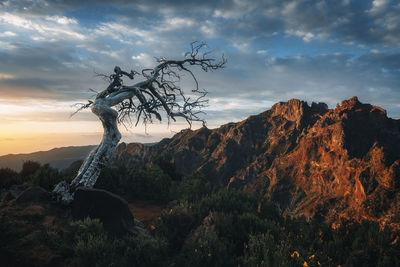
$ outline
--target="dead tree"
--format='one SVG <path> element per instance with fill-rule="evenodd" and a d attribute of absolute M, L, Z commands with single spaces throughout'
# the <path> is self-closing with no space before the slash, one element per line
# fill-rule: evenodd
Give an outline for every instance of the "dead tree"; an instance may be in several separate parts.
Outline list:
<path fill-rule="evenodd" d="M 201 109 L 207 102 L 207 91 L 200 89 L 197 79 L 192 71 L 193 67 L 199 67 L 206 72 L 223 68 L 226 62 L 224 56 L 218 61 L 211 57 L 208 51 L 203 52 L 207 44 L 194 42 L 191 46 L 191 51 L 185 54 L 183 60 L 169 60 L 164 57 L 156 58 L 157 65 L 152 69 L 144 69 L 140 72 L 134 71 L 127 72 L 116 66 L 113 74 L 108 76 L 100 75 L 108 79 L 109 83 L 108 87 L 97 95 L 93 101 L 89 100 L 87 104 L 82 104 L 78 111 L 89 107 L 92 111 L 101 121 L 104 129 L 104 133 L 101 143 L 87 156 L 73 181 L 69 184 L 65 181 L 58 184 L 53 191 L 57 199 L 66 204 L 70 203 L 73 199 L 76 188 L 80 186 L 92 188 L 98 179 L 102 167 L 106 165 L 113 153 L 121 137 L 118 127 L 118 123 L 131 122 L 135 116 L 136 124 L 141 120 L 145 123 L 151 123 L 155 117 L 160 122 L 163 116 L 174 122 L 178 116 L 183 118 L 191 125 L 195 121 L 205 122 L 201 117 Z M 187 96 L 178 84 L 183 73 L 189 74 L 194 82 L 194 87 Z M 141 79 L 137 83 L 130 85 L 124 84 L 124 80 Z"/>

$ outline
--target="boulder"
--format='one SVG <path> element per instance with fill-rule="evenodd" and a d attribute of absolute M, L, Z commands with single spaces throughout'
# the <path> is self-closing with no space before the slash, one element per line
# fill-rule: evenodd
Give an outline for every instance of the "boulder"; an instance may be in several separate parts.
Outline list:
<path fill-rule="evenodd" d="M 42 206 L 38 205 L 29 205 L 21 211 L 20 215 L 23 216 L 35 216 L 40 217 L 45 215 L 45 210 Z"/>
<path fill-rule="evenodd" d="M 40 187 L 36 186 L 34 187 L 30 187 L 28 188 L 17 196 L 15 201 L 17 204 L 21 204 L 35 202 L 42 202 L 51 200 L 51 198 L 48 192 L 44 189 Z"/>
<path fill-rule="evenodd" d="M 98 218 L 103 224 L 105 230 L 110 233 L 118 235 L 123 234 L 132 229 L 135 225 L 134 217 L 128 207 L 128 202 L 117 195 L 105 190 L 89 188 L 79 187 L 75 192 L 72 204 L 72 215 L 74 219 L 83 219 L 87 217 Z"/>
<path fill-rule="evenodd" d="M 13 198 L 17 198 L 19 194 L 20 195 L 25 189 L 26 191 L 26 187 L 23 185 L 12 185 L 7 191 L 9 192 L 12 197 Z"/>

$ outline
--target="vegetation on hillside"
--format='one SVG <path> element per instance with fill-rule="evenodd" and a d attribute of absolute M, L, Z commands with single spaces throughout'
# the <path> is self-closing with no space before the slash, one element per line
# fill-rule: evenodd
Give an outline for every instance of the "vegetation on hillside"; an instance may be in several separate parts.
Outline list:
<path fill-rule="evenodd" d="M 29 244 L 50 250 L 55 257 L 48 265 L 93 266 L 338 266 L 400 266 L 400 249 L 399 232 L 369 221 L 358 222 L 344 219 L 338 228 L 334 229 L 319 218 L 307 220 L 303 217 L 293 218 L 281 214 L 274 204 L 264 199 L 259 199 L 242 191 L 229 190 L 215 186 L 205 177 L 198 173 L 187 175 L 179 174 L 169 160 L 161 159 L 155 165 L 138 168 L 105 168 L 96 186 L 124 196 L 130 200 L 145 200 L 164 203 L 168 202 L 168 206 L 157 221 L 148 226 L 147 232 L 130 233 L 123 236 L 113 236 L 104 231 L 101 222 L 97 219 L 90 218 L 69 223 L 64 230 L 56 231 L 44 229 L 45 234 L 39 236 L 27 235 L 23 220 L 42 220 L 43 218 L 13 217 L 9 214 L 0 213 L 0 261 L 6 262 L 19 257 L 22 263 L 28 263 L 19 252 L 30 248 Z M 17 173 L 7 169 L 0 169 L 0 185 L 3 190 L 15 184 L 37 185 L 49 190 L 59 181 L 69 177 L 69 172 L 60 172 L 45 165 L 31 163 L 25 163 L 21 172 Z"/>

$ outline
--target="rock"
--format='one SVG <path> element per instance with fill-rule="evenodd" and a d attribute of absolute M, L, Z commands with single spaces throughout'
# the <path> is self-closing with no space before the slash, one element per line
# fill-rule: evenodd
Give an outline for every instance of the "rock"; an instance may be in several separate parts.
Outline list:
<path fill-rule="evenodd" d="M 22 210 L 20 214 L 22 216 L 44 216 L 45 212 L 45 210 L 42 206 L 38 205 L 30 205 Z"/>
<path fill-rule="evenodd" d="M 128 207 L 128 202 L 116 195 L 105 190 L 79 187 L 75 192 L 72 204 L 72 215 L 74 219 L 83 219 L 87 217 L 98 218 L 103 224 L 105 230 L 110 233 L 119 235 L 127 232 L 135 226 L 134 218 Z"/>
<path fill-rule="evenodd" d="M 13 198 L 17 198 L 17 196 L 23 192 L 26 188 L 24 185 L 12 185 L 8 190 L 8 191 L 11 195 Z"/>
<path fill-rule="evenodd" d="M 51 198 L 48 192 L 44 189 L 40 187 L 34 186 L 36 187 L 30 187 L 18 195 L 15 201 L 17 204 L 21 204 L 35 202 L 42 202 L 49 201 Z"/>
<path fill-rule="evenodd" d="M 49 228 L 55 225 L 56 220 L 56 216 L 48 215 L 44 217 L 42 224 L 44 227 Z"/>
<path fill-rule="evenodd" d="M 10 201 L 14 199 L 14 197 L 9 192 L 5 191 L 6 192 L 2 192 L 0 198 L 0 205 L 5 205 Z"/>
<path fill-rule="evenodd" d="M 216 229 L 216 219 L 215 221 L 216 215 L 217 217 L 219 213 L 213 212 L 210 211 L 210 212 L 203 220 L 200 226 L 198 226 L 194 232 L 191 235 L 192 238 L 197 239 L 202 236 L 203 236 L 208 233 L 214 232 Z"/>

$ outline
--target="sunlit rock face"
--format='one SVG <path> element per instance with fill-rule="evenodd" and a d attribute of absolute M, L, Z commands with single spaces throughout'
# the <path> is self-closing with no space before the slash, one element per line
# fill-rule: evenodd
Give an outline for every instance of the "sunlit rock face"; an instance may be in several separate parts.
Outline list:
<path fill-rule="evenodd" d="M 181 172 L 200 171 L 213 181 L 223 186 L 238 187 L 274 201 L 284 213 L 296 216 L 300 215 L 311 216 L 317 214 L 333 222 L 338 221 L 341 217 L 358 219 L 365 218 L 391 224 L 396 227 L 400 226 L 400 165 L 400 121 L 388 118 L 384 109 L 368 104 L 360 103 L 357 97 L 344 101 L 334 109 L 329 109 L 325 103 L 313 103 L 309 106 L 306 102 L 294 99 L 276 104 L 269 110 L 237 123 L 230 123 L 213 130 L 202 128 L 196 131 L 186 130 L 179 133 L 170 139 L 164 139 L 160 143 L 150 146 L 138 144 L 121 144 L 114 156 L 115 161 L 127 165 L 138 165 L 150 163 L 161 155 L 168 154 Z"/>

